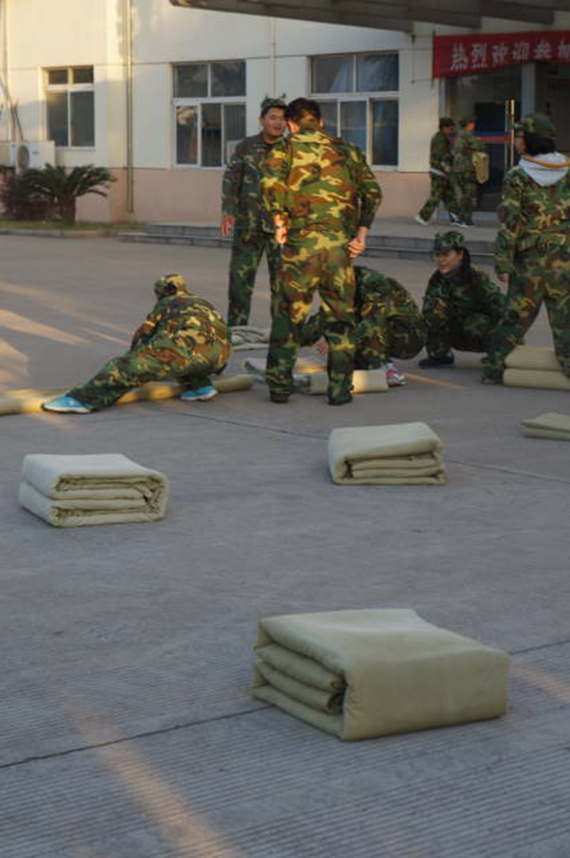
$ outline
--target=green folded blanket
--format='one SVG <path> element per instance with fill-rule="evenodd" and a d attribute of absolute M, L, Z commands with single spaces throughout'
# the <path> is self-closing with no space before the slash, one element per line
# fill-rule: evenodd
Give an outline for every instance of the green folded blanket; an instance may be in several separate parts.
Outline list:
<path fill-rule="evenodd" d="M 235 326 L 230 329 L 232 348 L 234 351 L 258 349 L 266 349 L 269 343 L 270 328 L 261 328 L 250 326 Z"/>
<path fill-rule="evenodd" d="M 24 457 L 18 498 L 20 505 L 55 527 L 155 521 L 164 518 L 169 491 L 168 479 L 161 473 L 141 466 L 122 454 L 74 455 L 31 454 Z"/>
<path fill-rule="evenodd" d="M 73 385 L 65 387 L 44 389 L 27 389 L 8 391 L 0 394 L 0 416 L 19 414 L 42 413 L 41 403 L 65 394 Z M 166 382 L 152 382 L 131 390 L 125 394 L 118 400 L 117 404 L 122 405 L 140 401 L 149 401 L 162 400 L 177 397 L 183 389 L 180 384 L 174 381 Z M 246 374 L 241 374 L 233 376 L 223 376 L 215 377 L 212 382 L 217 391 L 222 393 L 249 389 L 253 383 L 251 376 Z"/>
<path fill-rule="evenodd" d="M 271 617 L 259 621 L 252 695 L 318 728 L 346 740 L 355 740 L 498 717 L 506 711 L 508 700 L 509 655 L 426 622 L 411 609 L 370 609 Z"/>
<path fill-rule="evenodd" d="M 313 395 L 325 395 L 328 388 L 328 377 L 325 364 L 309 358 L 299 357 L 295 364 L 293 376 L 296 389 Z M 385 368 L 376 370 L 356 370 L 353 375 L 353 393 L 388 392 Z M 266 362 L 264 359 L 248 358 L 243 362 L 243 368 L 254 376 L 258 381 L 265 381 Z"/>
<path fill-rule="evenodd" d="M 570 441 L 570 415 L 566 415 L 550 412 L 541 415 L 535 418 L 522 420 L 523 432 L 523 436 L 528 437 Z"/>
<path fill-rule="evenodd" d="M 507 368 L 504 372 L 503 377 L 503 385 L 522 388 L 543 389 L 565 391 L 570 391 L 570 379 L 561 371 L 530 369 L 511 369 Z"/>
<path fill-rule="evenodd" d="M 333 483 L 341 485 L 437 485 L 447 482 L 447 475 L 443 459 L 443 445 L 438 436 L 424 422 L 378 426 L 337 428 L 331 431 L 328 442 L 328 464 Z"/>

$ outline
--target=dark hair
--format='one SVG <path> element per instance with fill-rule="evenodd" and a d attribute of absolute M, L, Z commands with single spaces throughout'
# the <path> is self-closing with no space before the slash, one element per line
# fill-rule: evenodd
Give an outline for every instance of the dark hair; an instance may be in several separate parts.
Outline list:
<path fill-rule="evenodd" d="M 269 111 L 273 109 L 277 109 L 285 111 L 287 107 L 282 103 L 275 102 L 267 104 L 261 111 L 260 114 L 260 118 L 264 118 Z"/>
<path fill-rule="evenodd" d="M 526 151 L 531 157 L 534 156 L 551 153 L 555 151 L 555 144 L 553 140 L 525 130 L 523 131 Z"/>
<path fill-rule="evenodd" d="M 469 283 L 472 287 L 475 285 L 474 271 L 471 265 L 471 259 L 469 251 L 466 247 L 462 247 L 463 255 L 460 267 L 460 273 L 462 280 Z"/>
<path fill-rule="evenodd" d="M 318 121 L 321 119 L 321 111 L 319 105 L 316 101 L 301 97 L 289 103 L 286 109 L 285 115 L 285 119 L 300 124 L 305 120 L 310 119 Z"/>
<path fill-rule="evenodd" d="M 445 127 L 453 127 L 456 125 L 455 124 L 454 120 L 449 117 L 441 117 L 439 121 L 439 128 L 441 129 Z"/>

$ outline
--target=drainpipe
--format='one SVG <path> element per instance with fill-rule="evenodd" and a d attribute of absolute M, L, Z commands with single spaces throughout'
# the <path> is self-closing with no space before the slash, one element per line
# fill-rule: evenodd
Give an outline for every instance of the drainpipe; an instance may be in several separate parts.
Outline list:
<path fill-rule="evenodd" d="M 134 171 L 133 148 L 133 37 L 132 32 L 133 10 L 133 0 L 125 0 L 125 64 L 126 86 L 126 192 L 127 199 L 126 203 L 127 213 L 134 213 Z"/>

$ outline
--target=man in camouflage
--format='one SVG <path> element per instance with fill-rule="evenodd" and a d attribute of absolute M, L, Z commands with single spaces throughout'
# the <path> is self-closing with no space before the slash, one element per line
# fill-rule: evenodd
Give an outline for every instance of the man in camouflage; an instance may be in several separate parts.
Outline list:
<path fill-rule="evenodd" d="M 285 131 L 284 113 L 286 105 L 283 100 L 266 98 L 262 103 L 260 117 L 261 133 L 246 138 L 238 144 L 233 155 L 224 172 L 222 188 L 222 235 L 227 237 L 233 228 L 232 256 L 230 262 L 228 324 L 233 327 L 247 325 L 256 274 L 262 255 L 266 252 L 271 284 L 273 288 L 279 260 L 279 249 L 275 241 L 271 224 L 263 223 L 263 213 L 260 203 L 260 181 L 264 159 Z"/>
<path fill-rule="evenodd" d="M 455 191 L 451 181 L 451 174 L 453 162 L 452 145 L 451 138 L 455 130 L 455 123 L 450 117 L 442 117 L 439 121 L 439 130 L 432 136 L 430 146 L 430 172 L 431 191 L 428 199 L 415 219 L 423 225 L 427 225 L 429 221 L 440 202 L 443 202 L 448 211 L 452 221 L 457 220 Z"/>
<path fill-rule="evenodd" d="M 216 392 L 211 384 L 210 375 L 219 373 L 224 369 L 230 354 L 229 332 L 225 320 L 213 306 L 197 295 L 188 292 L 183 277 L 173 274 L 161 278 L 153 285 L 157 300 L 153 309 L 134 334 L 129 352 L 110 360 L 88 383 L 76 386 L 60 399 L 42 404 L 46 411 L 85 413 L 113 405 L 127 390 L 149 382 L 170 378 L 176 379 L 185 389 L 180 398 L 187 401 L 212 399 Z"/>
<path fill-rule="evenodd" d="M 474 352 L 483 352 L 487 347 L 491 333 L 501 318 L 505 304 L 505 297 L 484 272 L 471 266 L 469 256 L 462 234 L 456 231 L 436 233 L 433 251 L 438 269 L 430 278 L 423 300 L 423 314 L 427 331 L 426 348 L 429 356 L 418 363 L 423 368 L 434 368 L 454 365 L 454 358 L 451 349 Z"/>
<path fill-rule="evenodd" d="M 323 333 L 328 345 L 329 404 L 336 405 L 349 403 L 354 365 L 355 335 L 354 300 L 355 285 L 352 259 L 365 250 L 366 236 L 382 197 L 381 190 L 362 153 L 357 147 L 339 138 L 334 138 L 322 131 L 318 103 L 300 97 L 287 106 L 286 117 L 291 135 L 276 144 L 267 157 L 262 183 L 264 204 L 276 228 L 276 238 L 281 247 L 281 261 L 272 308 L 272 324 L 266 374 L 272 402 L 286 402 L 293 388 L 292 372 L 300 342 L 300 331 L 311 306 L 314 293 L 318 289 L 323 312 Z"/>
<path fill-rule="evenodd" d="M 409 359 L 418 354 L 425 344 L 425 325 L 417 304 L 409 292 L 395 280 L 375 270 L 361 266 L 354 266 L 355 282 L 356 287 L 354 307 L 356 327 L 355 369 L 374 370 L 390 364 L 392 358 Z M 301 346 L 313 346 L 324 334 L 324 314 L 321 310 L 306 321 L 301 330 L 300 338 Z"/>
<path fill-rule="evenodd" d="M 552 332 L 556 355 L 565 374 L 570 377 L 570 159 L 555 151 L 555 127 L 549 117 L 540 113 L 531 113 L 515 129 L 515 145 L 520 157 L 519 164 L 509 170 L 505 178 L 498 214 L 501 224 L 495 246 L 495 268 L 500 279 L 508 283 L 507 304 L 501 321 L 490 338 L 487 355 L 484 359 L 483 383 L 501 383 L 506 355 L 521 341 L 536 318 L 543 302 L 545 303 Z"/>
<path fill-rule="evenodd" d="M 460 120 L 461 130 L 457 137 L 453 147 L 452 183 L 456 201 L 456 211 L 458 226 L 473 226 L 472 216 L 478 200 L 478 185 L 473 158 L 474 152 L 485 152 L 486 146 L 482 140 L 474 136 L 475 116 L 468 116 Z"/>

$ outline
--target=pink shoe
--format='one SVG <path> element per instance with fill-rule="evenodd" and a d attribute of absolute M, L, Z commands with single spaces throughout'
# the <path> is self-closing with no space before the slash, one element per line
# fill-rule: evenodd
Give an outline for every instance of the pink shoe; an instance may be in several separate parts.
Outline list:
<path fill-rule="evenodd" d="M 386 376 L 388 387 L 406 386 L 407 382 L 405 375 L 399 371 L 395 365 L 391 362 L 386 363 Z"/>

